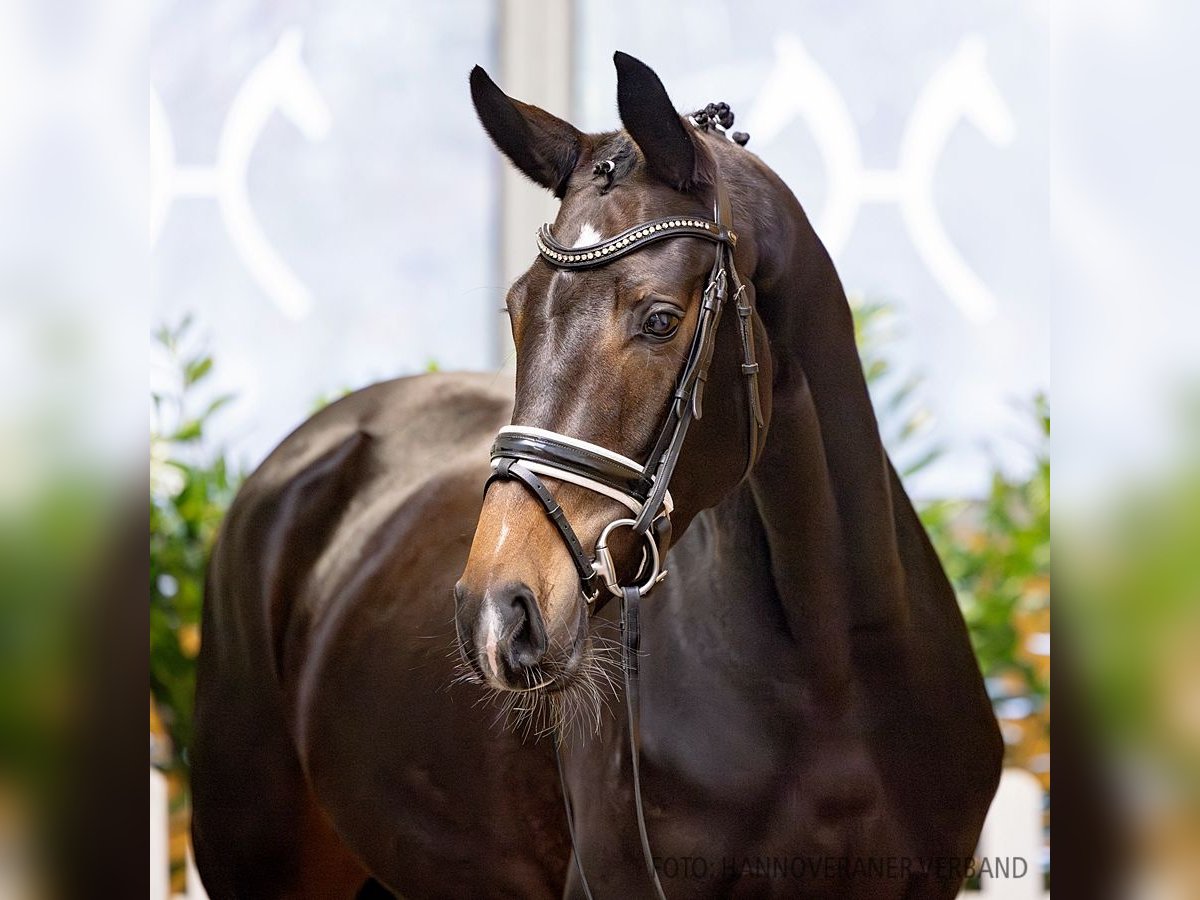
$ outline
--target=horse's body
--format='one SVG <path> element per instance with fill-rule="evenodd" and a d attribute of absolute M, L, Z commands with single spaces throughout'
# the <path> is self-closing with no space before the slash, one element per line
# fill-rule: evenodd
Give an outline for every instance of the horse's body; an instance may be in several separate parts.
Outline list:
<path fill-rule="evenodd" d="M 490 435 L 511 415 L 511 383 L 495 376 L 434 375 L 377 384 L 329 406 L 290 436 L 246 482 L 227 518 L 210 567 L 195 718 L 197 739 L 192 752 L 196 857 L 211 896 L 353 896 L 370 872 L 411 896 L 466 896 L 470 884 L 491 883 L 501 893 L 547 895 L 561 882 L 569 852 L 551 756 L 521 747 L 520 739 L 490 726 L 493 718 L 466 686 L 447 691 L 454 663 L 451 589 L 464 562 L 479 509 Z M 541 819 L 545 840 L 516 851 Z"/>
<path fill-rule="evenodd" d="M 667 557 L 668 578 L 643 605 L 642 770 L 650 837 L 666 896 L 954 896 L 998 780 L 1002 746 L 953 592 L 880 442 L 854 345 L 849 310 L 832 264 L 790 192 L 758 160 L 730 162 L 716 149 L 742 201 L 735 214 L 757 246 L 757 304 L 773 354 L 771 423 L 755 471 L 713 507 L 698 511 Z M 475 685 L 456 685 L 452 590 L 468 556 L 480 511 L 490 439 L 512 414 L 512 386 L 493 376 L 435 375 L 384 383 L 353 394 L 319 413 L 285 441 L 247 482 L 227 519 L 209 571 L 193 755 L 196 857 L 212 897 L 351 897 L 370 877 L 403 896 L 560 896 L 579 892 L 551 743 L 506 730 Z M 563 750 L 581 860 L 597 899 L 647 895 L 633 815 L 625 724 L 618 695 L 595 736 L 573 738 Z M 688 440 L 708 441 L 726 400 L 710 386 L 712 413 Z M 732 346 L 721 346 L 713 370 L 736 369 Z"/>

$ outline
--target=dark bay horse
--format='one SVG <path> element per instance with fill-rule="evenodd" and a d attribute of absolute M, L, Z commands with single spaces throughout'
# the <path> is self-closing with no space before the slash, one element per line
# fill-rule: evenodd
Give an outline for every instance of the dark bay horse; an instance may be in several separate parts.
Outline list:
<path fill-rule="evenodd" d="M 430 375 L 373 385 L 329 406 L 297 429 L 245 483 L 225 522 L 208 573 L 192 754 L 195 856 L 211 897 L 552 897 L 581 895 L 555 763 L 554 734 L 563 734 L 563 770 L 575 808 L 576 851 L 596 899 L 650 896 L 634 819 L 623 693 L 613 687 L 614 604 L 590 618 L 575 566 L 552 522 L 523 485 L 501 480 L 482 493 L 493 435 L 510 422 L 574 436 L 635 460 L 646 459 L 687 355 L 712 257 L 711 243 L 682 236 L 586 271 L 560 271 L 538 258 L 507 294 L 517 355 L 516 385 L 497 375 Z M 642 605 L 641 766 L 649 837 L 666 897 L 749 896 L 954 897 L 998 782 L 1003 748 L 953 591 L 881 443 L 854 342 L 851 315 L 834 266 L 793 194 L 754 153 L 679 116 L 656 75 L 637 60 L 616 54 L 622 131 L 587 135 L 542 110 L 506 97 L 478 67 L 470 78 L 475 109 L 496 146 L 527 176 L 563 201 L 551 231 L 566 246 L 591 244 L 651 218 L 711 216 L 716 172 L 728 187 L 737 234 L 734 258 L 753 306 L 763 418 L 746 476 L 748 410 L 734 316 L 717 329 L 702 418 L 689 431 L 670 486 L 674 509 L 667 578 Z M 585 548 L 623 508 L 595 491 L 547 480 Z M 625 578 L 639 568 L 631 541 L 613 547 Z"/>

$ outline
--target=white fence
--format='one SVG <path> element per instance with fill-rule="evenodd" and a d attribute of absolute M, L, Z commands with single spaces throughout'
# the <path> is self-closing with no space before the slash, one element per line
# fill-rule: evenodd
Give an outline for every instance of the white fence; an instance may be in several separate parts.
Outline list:
<path fill-rule="evenodd" d="M 186 886 L 186 894 L 172 895 L 170 889 L 170 854 L 168 789 L 166 776 L 151 766 L 149 780 L 149 851 L 150 855 L 149 900 L 168 900 L 173 896 L 179 900 L 207 900 L 207 895 L 193 864 L 189 847 Z"/>
<path fill-rule="evenodd" d="M 965 891 L 959 897 L 983 900 L 1048 900 L 1050 894 L 1044 890 L 1042 869 L 1043 847 L 1043 793 L 1040 782 L 1027 771 L 1013 768 L 1005 770 L 985 823 L 976 855 L 982 866 L 986 862 L 991 871 L 999 873 L 1007 868 L 1008 876 L 982 874 L 979 892 Z"/>
<path fill-rule="evenodd" d="M 1048 900 L 1049 894 L 1043 890 L 1041 865 L 1043 841 L 1042 819 L 1043 793 L 1039 782 L 1027 772 L 1017 769 L 1006 769 L 983 830 L 977 857 L 994 875 L 983 874 L 979 891 L 964 891 L 960 896 L 969 900 Z M 169 880 L 169 841 L 167 787 L 165 776 L 150 768 L 150 900 L 171 900 Z M 188 853 L 187 893 L 174 895 L 175 900 L 208 900 Z M 1007 877 L 999 873 L 1007 870 Z"/>

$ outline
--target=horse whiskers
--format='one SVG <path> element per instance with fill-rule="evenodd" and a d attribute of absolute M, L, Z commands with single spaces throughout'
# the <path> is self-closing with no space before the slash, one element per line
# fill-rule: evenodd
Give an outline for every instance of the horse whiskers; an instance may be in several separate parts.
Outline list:
<path fill-rule="evenodd" d="M 613 661 L 612 642 L 593 633 L 585 647 L 579 668 L 571 679 L 558 694 L 553 695 L 552 718 L 542 733 L 556 732 L 560 740 L 568 739 L 577 732 L 582 738 L 590 734 L 597 734 L 602 726 L 604 713 L 612 714 L 612 708 L 608 701 L 608 695 L 616 696 L 616 685 L 607 668 Z"/>
<path fill-rule="evenodd" d="M 524 669 L 521 674 L 527 689 L 520 691 L 503 690 L 491 686 L 463 656 L 457 642 L 447 655 L 458 654 L 452 677 L 446 683 L 446 689 L 462 684 L 471 684 L 484 688 L 471 707 L 491 704 L 498 708 L 491 727 L 501 726 L 519 735 L 523 741 L 553 734 L 560 742 L 576 736 L 583 738 L 599 733 L 606 715 L 614 715 L 611 700 L 619 694 L 621 662 L 620 642 L 594 630 L 587 638 L 577 668 L 569 675 L 559 661 L 569 656 L 566 648 L 555 641 L 541 664 Z M 539 690 L 538 685 L 555 682 L 559 685 L 555 691 Z"/>
<path fill-rule="evenodd" d="M 487 684 L 479 672 L 464 659 L 460 656 L 453 668 L 451 677 L 448 681 L 446 687 L 448 688 L 458 684 L 474 684 L 482 686 Z"/>

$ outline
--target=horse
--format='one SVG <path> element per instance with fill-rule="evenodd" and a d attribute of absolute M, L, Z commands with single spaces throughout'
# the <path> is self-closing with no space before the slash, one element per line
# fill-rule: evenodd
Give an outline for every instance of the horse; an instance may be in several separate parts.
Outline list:
<path fill-rule="evenodd" d="M 1003 744 L 951 585 L 882 445 L 854 341 L 851 312 L 834 266 L 794 195 L 762 160 L 722 131 L 678 114 L 656 73 L 631 55 L 615 54 L 621 130 L 589 135 L 544 110 L 509 97 L 477 66 L 469 78 L 476 113 L 497 148 L 527 177 L 562 201 L 537 257 L 506 295 L 516 350 L 515 376 L 435 373 L 371 385 L 321 410 L 289 436 L 244 483 L 222 526 L 208 570 L 191 753 L 194 852 L 211 897 L 640 897 L 782 896 L 955 897 L 1001 774 Z M 713 243 L 685 231 L 709 218 L 727 192 L 723 256 L 743 278 L 732 312 L 714 328 L 702 402 L 669 476 L 670 526 L 652 532 L 618 528 L 608 546 L 609 576 L 626 595 L 646 570 L 647 540 L 664 551 L 640 610 L 640 725 L 620 687 L 619 614 L 585 589 L 577 557 L 629 509 L 578 478 L 544 476 L 542 494 L 488 464 L 493 436 L 505 426 L 598 448 L 593 466 L 650 459 L 711 297 Z M 654 217 L 666 217 L 673 236 L 576 270 L 549 264 L 619 235 Z M 638 848 L 642 823 L 654 854 L 650 874 Z M 747 395 L 746 328 L 756 351 Z"/>

